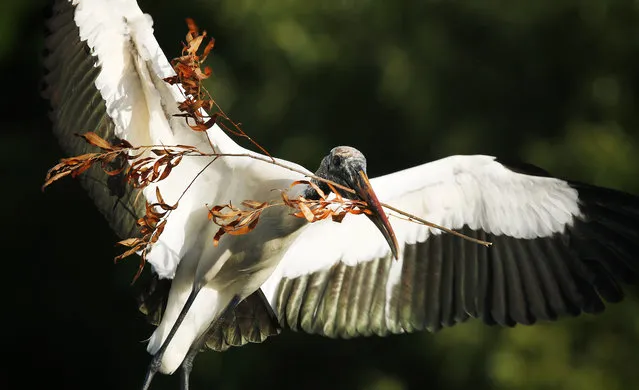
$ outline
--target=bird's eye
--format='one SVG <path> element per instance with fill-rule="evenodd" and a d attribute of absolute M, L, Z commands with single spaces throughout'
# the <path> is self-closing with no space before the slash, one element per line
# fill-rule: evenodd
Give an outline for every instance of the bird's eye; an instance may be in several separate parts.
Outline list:
<path fill-rule="evenodd" d="M 332 161 L 332 165 L 336 167 L 340 167 L 342 162 L 342 159 L 338 156 L 333 156 Z"/>

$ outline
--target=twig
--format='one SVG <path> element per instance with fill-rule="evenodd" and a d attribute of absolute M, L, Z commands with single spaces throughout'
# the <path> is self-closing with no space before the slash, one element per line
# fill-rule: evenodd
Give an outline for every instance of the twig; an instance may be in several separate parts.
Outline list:
<path fill-rule="evenodd" d="M 276 165 L 294 172 L 302 174 L 310 178 L 325 182 L 350 193 L 356 193 L 353 189 L 339 184 L 332 181 L 309 173 L 288 165 L 282 163 L 276 160 L 255 154 L 245 153 L 240 154 L 219 154 L 219 156 L 234 157 L 247 157 L 251 158 Z M 456 236 L 469 241 L 475 243 L 488 247 L 492 246 L 492 243 L 474 238 L 463 234 L 454 230 L 438 225 L 401 210 L 385 203 L 381 203 L 382 206 L 406 217 L 410 220 L 442 231 Z"/>
<path fill-rule="evenodd" d="M 196 149 L 188 156 L 217 157 L 246 157 L 272 164 L 289 170 L 319 181 L 322 181 L 335 187 L 353 194 L 356 192 L 353 189 L 324 178 L 320 177 L 297 168 L 280 162 L 273 158 L 251 153 L 203 153 Z M 406 217 L 411 221 L 425 225 L 459 237 L 469 241 L 475 243 L 488 247 L 492 246 L 492 243 L 470 237 L 454 230 L 433 223 L 411 214 L 385 203 L 381 203 L 382 206 Z M 144 146 L 152 148 L 155 146 Z M 213 161 L 206 165 L 208 167 Z M 196 177 L 202 173 L 202 170 Z"/>
<path fill-rule="evenodd" d="M 341 221 L 347 213 L 357 214 L 370 212 L 360 200 L 345 200 L 337 193 L 336 188 L 352 194 L 355 190 L 277 160 L 243 131 L 239 124 L 230 119 L 201 83 L 212 74 L 210 68 L 200 69 L 202 63 L 213 47 L 214 40 L 209 41 L 201 56 L 196 53 L 207 32 L 200 34 L 193 20 L 186 20 L 189 27 L 187 38 L 188 45 L 184 45 L 181 57 L 176 58 L 171 62 L 177 75 L 163 79 L 169 84 L 178 86 L 185 100 L 177 105 L 182 113 L 174 116 L 185 118 L 187 125 L 195 131 L 204 131 L 212 153 L 205 153 L 194 147 L 186 145 L 167 146 L 159 145 L 134 146 L 124 140 L 114 146 L 91 131 L 81 136 L 88 142 L 106 151 L 101 153 L 90 153 L 62 160 L 47 172 L 42 189 L 59 179 L 68 175 L 75 177 L 88 169 L 95 163 L 101 162 L 104 172 L 110 175 L 117 175 L 125 169 L 108 170 L 106 166 L 120 156 L 125 158 L 129 166 L 126 172 L 126 179 L 135 188 L 141 188 L 165 179 L 184 157 L 213 157 L 210 161 L 197 173 L 182 192 L 173 207 L 165 203 L 157 186 L 156 191 L 157 203 L 151 203 L 147 200 L 145 216 L 137 220 L 144 237 L 121 240 L 119 244 L 129 247 L 127 251 L 116 257 L 116 261 L 141 250 L 141 263 L 133 282 L 138 278 L 146 262 L 146 255 L 149 249 L 159 238 L 172 211 L 177 208 L 180 201 L 201 174 L 220 157 L 246 157 L 272 164 L 315 180 L 327 183 L 342 205 L 336 211 L 327 207 L 332 204 L 313 182 L 305 182 L 314 187 L 321 194 L 322 202 L 318 205 L 309 205 L 303 197 L 293 200 L 282 193 L 283 203 L 260 203 L 254 200 L 245 200 L 242 204 L 250 210 L 242 211 L 229 204 L 209 209 L 209 218 L 221 226 L 214 238 L 215 246 L 223 233 L 243 234 L 255 228 L 261 213 L 266 208 L 278 205 L 286 205 L 300 211 L 292 215 L 306 218 L 310 223 L 331 216 L 334 221 Z M 218 125 L 226 132 L 246 138 L 263 153 L 219 153 L 207 130 L 216 124 L 218 118 L 222 119 Z M 386 204 L 381 205 L 401 215 L 407 220 L 428 226 L 490 248 L 492 243 L 476 239 L 430 222 Z M 214 107 L 218 110 L 211 115 L 206 113 Z M 189 119 L 196 123 L 191 126 Z M 130 152 L 139 152 L 133 156 Z M 231 211 L 224 212 L 225 207 Z"/>
<path fill-rule="evenodd" d="M 472 242 L 488 247 L 492 246 L 491 242 L 481 240 L 468 236 L 456 231 L 436 224 L 425 220 L 396 208 L 385 203 L 381 203 L 382 206 L 387 208 L 404 216 L 406 220 L 419 223 L 442 231 L 459 237 Z M 404 218 L 394 215 L 395 217 L 404 219 Z"/>

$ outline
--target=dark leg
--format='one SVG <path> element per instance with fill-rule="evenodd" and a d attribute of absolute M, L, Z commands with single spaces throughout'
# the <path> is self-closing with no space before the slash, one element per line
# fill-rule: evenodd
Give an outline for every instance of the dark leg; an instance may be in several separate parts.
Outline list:
<path fill-rule="evenodd" d="M 192 344 L 186 356 L 181 365 L 181 390 L 189 390 L 189 379 L 195 357 L 200 352 L 209 336 L 216 331 L 219 326 L 224 322 L 228 315 L 230 315 L 235 308 L 240 302 L 240 297 L 235 295 L 219 317 L 211 323 L 204 333 Z"/>
<path fill-rule="evenodd" d="M 189 390 L 189 384 L 190 374 L 192 370 L 193 365 L 193 361 L 198 352 L 192 353 L 190 349 L 186 356 L 181 365 L 181 375 L 180 390 Z"/>
<path fill-rule="evenodd" d="M 154 376 L 160 368 L 163 355 L 170 342 L 184 319 L 196 297 L 199 290 L 193 290 L 190 294 L 169 333 L 160 348 L 153 357 L 146 374 L 142 388 L 142 390 L 148 390 Z"/>

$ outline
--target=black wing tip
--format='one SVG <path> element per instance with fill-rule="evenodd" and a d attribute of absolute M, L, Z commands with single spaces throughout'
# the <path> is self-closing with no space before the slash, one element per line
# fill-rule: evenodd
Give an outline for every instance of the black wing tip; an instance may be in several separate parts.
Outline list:
<path fill-rule="evenodd" d="M 599 205 L 605 205 L 613 210 L 623 211 L 619 208 L 629 208 L 627 210 L 639 215 L 639 196 L 624 190 L 610 188 L 598 186 L 577 181 L 567 181 L 568 185 L 578 191 L 580 201 L 582 206 L 587 207 L 592 204 Z"/>
<path fill-rule="evenodd" d="M 320 312 L 333 305 L 326 305 L 324 293 L 310 294 L 309 288 L 324 290 L 329 281 L 322 279 L 322 284 L 311 283 L 312 274 L 286 281 L 281 285 L 277 311 L 283 326 L 331 337 L 347 338 L 356 336 L 385 335 L 391 333 L 408 333 L 424 330 L 434 332 L 471 318 L 478 318 L 486 324 L 507 327 L 522 325 L 530 326 L 542 322 L 551 322 L 568 317 L 575 317 L 583 313 L 596 314 L 604 311 L 607 303 L 620 302 L 624 297 L 621 282 L 637 282 L 636 275 L 630 277 L 618 272 L 619 266 L 611 267 L 609 263 L 617 258 L 618 253 L 600 253 L 577 251 L 575 247 L 583 244 L 582 240 L 601 240 L 587 220 L 575 220 L 573 226 L 552 236 L 527 240 L 500 235 L 493 235 L 464 226 L 461 232 L 472 237 L 493 242 L 493 248 L 486 248 L 450 235 L 437 235 L 424 242 L 406 246 L 403 251 L 402 280 L 386 299 L 391 299 L 391 313 L 385 313 L 388 328 L 380 328 L 375 321 L 374 300 L 361 295 L 365 285 L 375 285 L 370 281 L 386 273 L 371 272 L 372 264 L 366 262 L 353 266 L 352 273 L 363 273 L 366 280 L 352 281 L 360 286 L 351 289 L 360 293 L 360 297 L 349 302 L 349 315 L 357 318 L 357 323 L 336 328 L 330 333 L 321 328 L 303 326 L 305 311 L 315 307 Z M 432 288 L 436 275 L 440 275 L 437 289 Z M 639 253 L 639 239 L 633 244 L 636 249 L 633 253 Z M 458 277 L 459 268 L 466 272 L 466 277 Z M 453 265 L 438 269 L 451 260 Z M 637 265 L 637 254 L 632 259 Z"/>
<path fill-rule="evenodd" d="M 574 219 L 572 226 L 568 226 L 564 235 L 573 251 L 580 260 L 579 266 L 572 269 L 581 284 L 579 288 L 583 296 L 583 300 L 577 304 L 577 311 L 592 314 L 604 312 L 606 303 L 619 303 L 625 298 L 624 288 L 639 284 L 639 196 L 620 190 L 574 181 L 566 181 L 570 186 L 578 192 L 578 198 L 581 215 Z"/>

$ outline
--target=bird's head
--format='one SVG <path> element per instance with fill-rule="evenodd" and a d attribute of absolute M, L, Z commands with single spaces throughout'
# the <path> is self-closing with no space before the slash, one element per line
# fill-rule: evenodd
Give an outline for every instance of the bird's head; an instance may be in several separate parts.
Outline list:
<path fill-rule="evenodd" d="M 316 176 L 329 180 L 346 187 L 353 189 L 354 193 L 335 188 L 343 198 L 365 201 L 369 206 L 373 214 L 366 214 L 380 231 L 388 243 L 394 257 L 398 259 L 398 245 L 396 237 L 385 213 L 369 181 L 366 171 L 366 159 L 360 151 L 352 147 L 346 146 L 339 146 L 332 149 L 330 153 L 323 158 L 319 168 L 316 172 Z M 326 195 L 332 191 L 324 181 L 312 180 Z M 309 199 L 319 199 L 319 195 L 310 186 L 305 195 Z"/>

